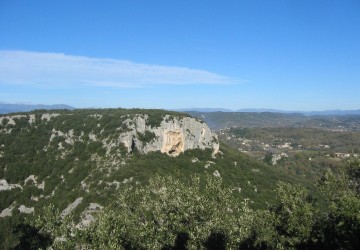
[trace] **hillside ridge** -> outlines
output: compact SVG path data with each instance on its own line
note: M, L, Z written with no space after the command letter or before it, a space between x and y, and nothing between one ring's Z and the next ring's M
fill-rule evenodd
M94 178L101 183L108 177L113 177L107 185L119 186L119 181L114 173L120 172L136 154L145 155L154 152L158 152L171 157L176 157L189 150L211 150L211 155L214 159L219 151L219 142L216 134L212 132L205 123L184 114L159 110L133 110L119 109L93 110L77 110L71 111L57 110L51 111L41 110L28 113L20 113L9 115L0 115L0 194L6 194L6 201L0 205L0 217L10 216L15 207L22 213L34 213L34 208L31 204L40 200L55 197L59 186L69 178L73 184L72 191L77 190L83 193L99 192L98 186L94 184ZM32 190L30 200L17 201L17 197L21 197L30 185ZM129 177L123 182L132 181L134 177Z

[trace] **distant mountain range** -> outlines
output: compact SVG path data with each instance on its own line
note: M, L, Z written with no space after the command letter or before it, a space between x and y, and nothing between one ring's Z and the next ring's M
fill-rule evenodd
M68 105L62 104L49 105L37 104L14 104L0 103L0 114L14 113L17 112L28 112L34 110L43 109L47 110L58 109L64 109L71 110L76 109L73 107Z
M182 109L171 109L170 111L187 112L218 112L234 112L234 111L230 109L220 108L184 108Z
M318 116L341 115L360 115L360 109L354 110L336 110L314 111L288 111L276 109L254 108L249 108L234 110L223 108L184 108L180 109L168 109L169 111L186 112L199 112L203 113L220 112L232 112L255 113L261 113L268 112L272 113L293 114L301 114L307 116ZM72 110L76 108L65 104L43 105L45 104L18 104L0 103L0 114L4 114L18 112L28 112L33 110L42 109L48 110L57 109L63 109Z
M263 112L280 113L290 114L293 113L297 113L309 116L330 115L356 115L360 114L360 109L354 110L335 110L315 111L287 111L275 109L239 109L241 110L237 110L237 112L254 112L259 113Z
M308 116L318 116L339 115L360 115L360 109L354 110L336 110L314 111L288 111L276 109L271 109L259 108L261 109L252 108L240 109L235 111L230 109L218 108L186 108L182 109L177 109L173 111L190 112L200 112L204 113L215 112L236 112L257 113L261 113L266 112L275 113L292 114L296 113L298 114L302 114Z

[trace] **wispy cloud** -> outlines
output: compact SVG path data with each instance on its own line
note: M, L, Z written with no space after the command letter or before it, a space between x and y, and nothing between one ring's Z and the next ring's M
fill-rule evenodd
M2 50L0 53L0 83L5 84L19 84L64 86L69 85L73 86L86 85L116 87L125 88L142 87L158 85L221 84L234 84L242 81L214 73L208 71L183 67L176 67L135 63L130 61L67 55L59 53L46 53L22 51L12 51Z

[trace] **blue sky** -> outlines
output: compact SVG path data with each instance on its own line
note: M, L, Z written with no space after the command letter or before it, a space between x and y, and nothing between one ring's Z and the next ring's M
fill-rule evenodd
M78 107L121 107L162 108L217 107L234 109L249 108L271 108L289 110L360 109L360 1L338 0L233 0L149 0L95 1L0 0L0 102L44 104L64 103Z

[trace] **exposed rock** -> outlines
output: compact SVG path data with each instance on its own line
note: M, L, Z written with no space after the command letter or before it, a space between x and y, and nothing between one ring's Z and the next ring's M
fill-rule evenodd
M148 115L137 114L132 119L129 115L123 122L121 126L125 126L128 130L120 133L117 139L109 138L102 139L103 146L106 150L106 154L109 155L112 149L123 146L127 149L127 153L132 153L135 149L140 153L146 154L155 151L160 151L171 156L176 156L189 149L204 149L208 148L213 150L213 158L219 151L219 142L216 134L212 133L206 124L200 122L194 118L188 117L175 117L167 115L163 117L163 119L159 126L153 128L151 125L147 125ZM124 130L119 127L116 131Z
M22 205L17 209L21 212L19 213L24 213L29 214L34 212L34 208L33 207L29 207L29 208L24 205Z
M13 216L12 215L12 211L14 208L15 207L13 203L12 205L7 208L3 209L0 214L1 219L3 217Z
M89 139L93 141L97 141L96 135L94 133L90 133L89 135Z
M68 207L64 209L61 214L61 217L64 217L71 213L78 205L82 203L83 198L81 197L79 198L78 198L72 203L67 206Z
M199 162L198 158L193 158L192 160L192 164L193 163Z
M78 227L82 228L87 227L93 222L96 220L94 216L93 217L93 213L99 212L104 207L99 204L95 203L90 203L89 207L82 213L82 219L80 223L79 222Z
M100 114L94 114L92 115L88 115L91 117L98 118L96 119L100 119L104 116Z
M128 183L133 181L133 177L131 177L128 179L125 178L122 182L124 184Z
M82 180L81 183L81 187L85 192L89 193L90 192L89 187L89 185L84 181L86 180Z
M284 158L288 158L288 155L286 153L283 153L279 154L274 154L272 157L271 161L272 165L276 165L278 161L279 161Z
M18 188L23 189L21 185L19 184L8 184L8 182L7 181L3 179L4 180L0 180L0 191L10 190L16 188Z
M15 119L26 118L27 118L27 115L14 115L10 116L4 116L0 117L0 125L3 121L3 119L7 119L8 120L7 125L16 125Z
M30 114L29 117L29 123L30 125L34 123L35 121L35 114Z
M179 130L173 131L166 131L166 129L163 133L163 144L161 150L162 153L166 153L169 155L173 156L177 156L181 153L184 152L184 148L185 144L184 137L183 133Z
M41 119L42 120L50 121L51 118L59 116L61 114L55 113L50 113L52 114L48 113L44 113L46 114L42 114Z
M67 134L65 136L65 142L71 145L75 144L74 143L74 130L72 129L70 130L69 130Z
M115 186L117 190L118 189L119 189L121 182L115 181L111 181L113 182L107 182L105 183L109 186ZM127 181L127 179L126 179L122 182L125 183L126 183L125 180Z
M213 173L213 174L215 177L219 177L220 179L221 176L218 170L215 170Z
M32 195L30 199L34 201L38 201L39 199L39 197L35 196Z
M124 123L128 125L128 128L133 130L121 134L119 140L127 149L129 153L133 151L135 147L140 153L147 153L155 151L160 151L171 156L177 156L187 150L196 148L203 149L209 148L213 150L213 156L219 152L219 142L216 134L212 133L206 124L202 123L191 117L183 117L179 118L166 115L161 123L159 127L146 126L147 115L137 115L133 120L127 119ZM146 131L155 134L151 141L145 142L139 140L138 133L145 135Z
M25 186L30 180L33 184L33 185L40 189L44 190L45 186L45 182L43 179L43 182L39 184L37 181L37 177L33 175L31 175L25 179L24 182Z
M206 169L212 165L213 164L215 164L215 162L211 161L207 161L205 167Z
M34 175L31 175L25 179L24 182L25 186L27 183L27 182L32 181L33 183L37 183L36 178Z
M50 143L55 137L59 136L63 136L64 135L63 132L55 130L56 129L52 129L52 133L50 137Z

